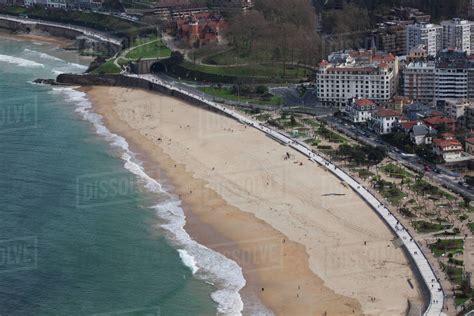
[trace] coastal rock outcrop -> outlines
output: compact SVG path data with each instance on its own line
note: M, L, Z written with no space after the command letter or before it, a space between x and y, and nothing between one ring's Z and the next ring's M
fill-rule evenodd
M53 85L61 85L54 79L35 79L33 82L36 84Z

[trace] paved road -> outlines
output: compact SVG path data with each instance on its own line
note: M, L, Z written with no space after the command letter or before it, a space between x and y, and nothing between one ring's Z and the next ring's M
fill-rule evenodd
M270 137L296 150L306 156L311 161L319 164L324 167L345 182L367 202L391 228L398 238L400 242L404 244L408 253L412 258L430 294L430 299L429 304L424 314L428 316L443 315L442 311L444 299L444 295L440 283L437 279L433 269L416 241L412 237L409 232L381 202L364 187L344 171L336 166L331 162L314 152L302 142L296 140L281 132L271 129L260 123L211 100L208 95L190 90L188 86L172 81L168 78L163 79L152 75L127 75L129 76L143 79L156 84L164 86L171 90L179 92L205 103L210 106L230 116L244 124L251 126L261 131Z
M472 201L474 201L474 191L473 191L458 183L460 179L449 174L442 172L438 173L433 171L425 171L425 163L419 161L419 157L413 157L401 154L401 152L391 145L381 140L378 136L367 130L350 126L347 126L342 122L336 118L327 116L327 117L321 118L330 125L338 130L351 137L358 140L363 143L373 146L383 146L388 148L388 155L393 159L411 169L419 172L446 188L467 198Z
M5 15L0 14L0 19L26 24L34 25L37 24L56 27L66 29L73 30L81 33L87 36L106 42L108 42L115 45L120 46L122 45L121 39L114 37L102 32L97 31L92 29L66 24L51 22L39 20Z

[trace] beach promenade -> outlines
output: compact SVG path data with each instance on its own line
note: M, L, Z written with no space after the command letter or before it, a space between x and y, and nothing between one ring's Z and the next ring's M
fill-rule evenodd
M88 28L67 24L44 21L35 19L23 18L13 16L5 15L0 14L0 20L4 20L12 22L21 23L21 24L34 26L35 25L41 25L69 30L81 33L86 36L121 47L122 41L118 38L114 37L102 32Z
M444 293L432 267L423 253L421 248L408 231L384 205L370 192L343 170L321 156L314 152L304 144L295 140L289 136L265 126L226 107L221 104L208 99L205 96L185 88L178 83L163 80L158 77L150 75L139 75L125 74L130 77L143 79L154 84L162 86L190 97L204 103L213 108L239 121L243 124L253 127L279 142L285 144L303 154L311 161L319 164L335 175L349 186L372 207L391 229L398 239L397 241L400 245L404 245L408 254L415 265L429 293L429 303L423 315L443 315Z

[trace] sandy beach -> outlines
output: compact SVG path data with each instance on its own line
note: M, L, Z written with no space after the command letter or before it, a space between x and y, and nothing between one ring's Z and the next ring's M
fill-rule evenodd
M46 43L53 46L60 48L64 48L69 46L74 43L74 40L59 37L55 37L48 34L32 33L28 33L14 32L4 29L0 29L0 37L5 38L21 40L35 42Z
M186 229L194 239L236 261L243 269L247 284L241 293L245 303L256 297L278 315L360 315L404 315L407 309L407 301L421 302L419 286L403 252L392 243L394 237L379 217L357 195L324 169L307 161L303 156L281 145L255 130L224 116L183 102L171 97L139 90L107 87L85 88L94 105L95 111L103 115L106 126L113 132L125 137L144 162L147 173L154 177L167 180L173 187L172 193L180 196L187 216Z

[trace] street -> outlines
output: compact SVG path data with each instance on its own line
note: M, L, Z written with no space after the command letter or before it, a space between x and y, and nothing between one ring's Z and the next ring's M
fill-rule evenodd
M470 200L474 200L474 191L460 184L459 185L460 179L438 168L436 169L438 172L431 170L425 170L425 166L429 163L423 163L420 158L414 155L410 155L403 153L398 149L382 140L378 135L366 128L356 127L347 123L340 119L333 116L328 116L319 118L330 126L360 142L374 147L379 146L384 146L387 150L388 156L410 169L423 174L444 187Z

